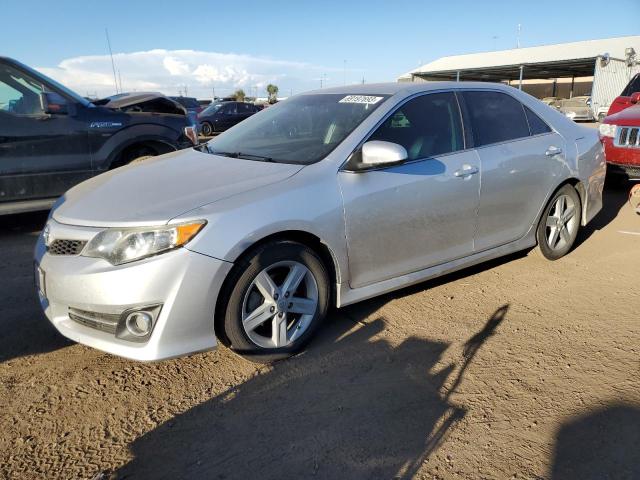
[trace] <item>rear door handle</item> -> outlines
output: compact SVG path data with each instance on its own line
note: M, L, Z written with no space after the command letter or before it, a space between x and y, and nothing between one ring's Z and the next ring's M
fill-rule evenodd
M545 155L548 156L552 156L557 155L562 153L562 149L554 146L551 146L546 150Z
M453 174L457 177L465 177L478 173L479 171L478 167L472 165L466 164L464 164L461 169L456 170Z

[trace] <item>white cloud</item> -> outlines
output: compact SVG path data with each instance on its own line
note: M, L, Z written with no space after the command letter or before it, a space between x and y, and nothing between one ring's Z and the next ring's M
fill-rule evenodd
M189 66L184 62L172 56L168 56L163 59L163 64L165 68L170 74L174 76L185 75L189 73Z
M210 99L214 87L217 95L227 95L237 88L243 88L248 95L256 93L261 96L266 96L265 88L268 83L276 83L280 88L281 95L286 95L292 90L298 92L319 87L317 80L323 73L339 70L304 63L270 59L238 54L187 50L155 50L115 54L114 59L118 75L124 91L159 91L169 95L175 95L187 88L189 95ZM83 95L89 94L103 96L115 94L114 79L110 56L106 55L93 56L83 56L66 59L53 68L45 67L37 69Z

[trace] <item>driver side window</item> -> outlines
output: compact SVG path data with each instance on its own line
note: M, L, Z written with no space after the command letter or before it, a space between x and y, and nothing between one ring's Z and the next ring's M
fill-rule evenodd
M407 151L409 160L428 158L453 152L464 148L461 120L457 101L453 92L422 95L409 101L400 107L377 129L369 139L386 141L402 145Z
M44 113L42 108L40 95L44 90L43 85L37 82L30 77L15 69L7 65L2 65L0 68L0 110L9 113L22 116L37 115L41 115Z

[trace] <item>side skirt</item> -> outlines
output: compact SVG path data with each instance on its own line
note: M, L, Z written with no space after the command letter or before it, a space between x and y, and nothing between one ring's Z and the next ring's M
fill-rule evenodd
M487 250L443 264L434 266L415 272L380 282L353 289L346 283L337 284L336 288L337 294L337 307L341 307L377 296L412 285L487 261L514 253L532 247L536 245L535 234L535 228L532 228L524 237L511 243Z

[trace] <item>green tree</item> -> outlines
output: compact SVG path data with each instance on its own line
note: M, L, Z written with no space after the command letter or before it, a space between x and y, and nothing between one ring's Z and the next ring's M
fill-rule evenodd
M277 102L277 94L279 90L277 86L273 84L268 84L266 88L266 90L268 94L268 100L270 104L273 104Z
M245 92L241 89L237 89L234 93L233 96L234 96L236 101L243 102L246 96Z

